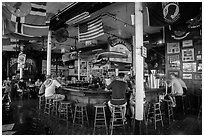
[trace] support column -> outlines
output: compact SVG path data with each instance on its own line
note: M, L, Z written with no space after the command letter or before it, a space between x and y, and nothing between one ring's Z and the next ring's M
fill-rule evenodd
M135 43L134 47L136 52L135 53L134 58L136 59L134 65L135 63L135 71L136 75L135 79L136 85L136 95L135 102L136 100L135 109L135 134L141 134L141 123L143 119L143 108L144 90L144 84L143 80L144 76L144 69L143 58L141 55L141 48L143 45L143 10L142 3L140 2L136 2L135 5Z
M132 52L133 58L132 59L133 65L133 69L132 67L133 73L132 75L135 75L136 69L135 71L136 67L135 68L136 64L136 60L135 55L136 55L136 51L135 44L136 46L135 42L136 38L135 40L135 36L132 36L132 41L134 46L133 47L132 51L133 53Z
M80 80L80 58L78 54L78 80ZM78 53L79 54L79 53Z
M50 30L48 33L47 47L47 75L51 75L51 37L52 33Z
M22 67L18 68L20 69L20 79L23 78L23 68Z
M10 73L10 56L8 56L7 59L7 77L9 77Z

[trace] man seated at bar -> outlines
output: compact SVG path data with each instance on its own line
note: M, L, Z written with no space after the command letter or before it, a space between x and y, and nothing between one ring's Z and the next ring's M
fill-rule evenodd
M183 94L183 89L179 81L174 73L172 73L170 74L171 82L171 93L169 94L171 98L170 98L173 104L172 106L175 107L176 105L175 95L176 96L184 95Z
M65 96L60 94L56 94L56 90L55 92L56 86L57 88L61 87L61 84L56 80L50 77L52 76L48 75L47 74L47 78L43 84L45 87L45 96L46 98L50 98L56 100L64 100Z
M187 91L187 87L185 83L181 78L177 78L179 81L183 89L183 94L185 95Z
M123 107L124 108L123 111L124 117L126 113L126 107L127 103L126 96L126 91L128 90L128 86L126 82L125 83L124 78L125 74L124 73L120 73L119 72L118 77L117 79L112 81L111 84L107 86L108 91L109 90L112 89L112 97L110 101L108 101L108 105L110 109L110 110L112 114L113 108L112 104L113 105L119 105Z

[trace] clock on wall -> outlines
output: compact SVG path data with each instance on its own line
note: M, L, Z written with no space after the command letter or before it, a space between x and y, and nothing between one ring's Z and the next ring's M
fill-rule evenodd
M6 4L5 2L6 6L10 12L14 15L18 17L24 17L29 14L31 10L31 6L30 2L6 2Z

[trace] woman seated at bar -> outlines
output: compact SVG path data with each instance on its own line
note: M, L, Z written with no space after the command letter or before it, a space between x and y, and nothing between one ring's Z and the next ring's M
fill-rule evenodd
M119 105L123 107L124 108L123 111L124 117L126 113L126 107L127 103L126 98L126 91L128 91L128 86L126 82L124 80L124 75L125 77L124 73L120 73L119 72L118 77L117 79L112 81L110 85L107 86L108 91L109 90L112 89L112 98L109 102L108 100L108 105L111 112L111 114L113 110L113 106L111 105Z

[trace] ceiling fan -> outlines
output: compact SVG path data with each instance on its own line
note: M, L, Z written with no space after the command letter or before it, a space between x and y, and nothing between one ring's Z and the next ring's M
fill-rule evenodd
M52 33L52 36L57 42L62 43L66 41L67 41L68 38L77 39L76 37L70 37L69 34L68 30L64 27L61 28L57 30Z

